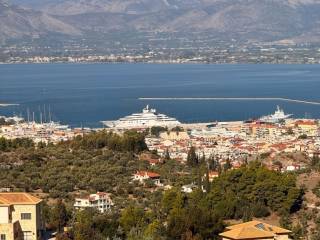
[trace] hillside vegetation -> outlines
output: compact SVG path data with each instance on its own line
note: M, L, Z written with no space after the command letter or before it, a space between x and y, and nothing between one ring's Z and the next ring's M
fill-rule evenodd
M139 160L138 155L147 150L144 141L144 135L136 132L128 132L121 136L111 133L99 132L55 145L48 145L40 144L35 147L27 141L17 140L21 144L13 144L7 140L1 139L2 145L8 146L0 151L0 187L10 187L16 190L34 192L45 198L48 205L46 209L47 227L61 231L61 225L73 226L72 231L60 235L57 239L67 239L84 240L93 236L97 239L104 239L108 237L112 239L218 239L218 234L224 229L224 220L231 219L240 219L247 220L257 217L265 217L273 213L283 216L283 225L288 217L300 209L302 203L303 191L296 186L295 176L291 174L284 174L266 169L259 162L253 162L236 170L223 170L220 176L210 183L207 179L201 177L207 171L205 161L201 160L193 166L183 165L173 160L168 159L153 168L147 162ZM101 214L91 210L73 212L72 206L74 197L82 193L92 193L98 191L105 191L111 193L115 206L111 213ZM136 183L131 183L132 174L137 170L148 170L160 173L162 182L171 185L173 189L165 191L155 186L150 182L143 185ZM190 194L181 192L181 185L195 182L200 187ZM206 188L206 192L202 191L202 187Z

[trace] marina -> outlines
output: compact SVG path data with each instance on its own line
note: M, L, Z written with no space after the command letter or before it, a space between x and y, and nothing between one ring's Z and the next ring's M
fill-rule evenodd
M75 127L82 127L98 128L103 126L101 121L108 120L116 120L137 112L148 104L168 116L172 116L184 123L208 123L218 121L234 121L258 118L274 111L275 106L279 105L297 118L315 118L320 119L320 101L318 91L320 87L320 67L316 65L203 65L131 64L112 64L108 65L94 64L63 64L41 65L25 64L0 66L1 76L0 100L2 104L18 103L20 105L11 105L4 107L0 107L0 115L10 116L17 115L27 119L27 111L39 113L39 106L50 106L52 111L52 120ZM37 121L41 121L37 113Z
M58 143L58 142L70 140L77 136L82 136L83 134L91 132L91 129L77 128L71 128L67 125L63 125L58 122L51 121L45 122L37 122L33 120L27 120L27 121L23 118L15 116L12 117L0 116L0 138L2 137L6 139L29 138L35 143Z

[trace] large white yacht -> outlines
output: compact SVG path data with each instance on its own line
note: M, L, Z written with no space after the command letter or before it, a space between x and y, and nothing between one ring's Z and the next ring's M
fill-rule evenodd
M283 110L278 106L277 105L277 109L274 114L269 115L261 117L259 120L263 122L276 123L283 121L293 115L291 114L285 114Z
M102 123L106 126L110 128L126 129L141 128L147 128L155 126L172 127L182 124L179 121L174 118L169 117L163 114L157 113L156 109L151 109L148 104L142 111L141 113L135 113L131 115L118 119L120 120L112 121L103 121Z

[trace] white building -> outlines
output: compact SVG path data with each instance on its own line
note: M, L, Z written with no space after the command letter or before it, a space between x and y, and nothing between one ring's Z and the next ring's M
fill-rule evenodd
M144 183L145 181L146 180L151 179L153 181L155 185L159 187L163 186L163 185L160 180L160 175L154 172L144 171L137 171L133 176L133 180L135 181L139 181L140 183Z
M183 185L181 191L185 193L192 193L197 187L198 186L193 183L187 185Z
M89 207L92 208L96 208L99 212L103 213L110 210L113 205L114 205L110 197L110 194L102 192L98 192L95 194L91 194L87 197L83 198L76 198L75 200L74 207L77 209L84 209Z

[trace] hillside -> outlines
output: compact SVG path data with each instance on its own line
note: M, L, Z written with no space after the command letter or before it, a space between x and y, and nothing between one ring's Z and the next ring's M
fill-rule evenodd
M97 35L110 32L112 30L123 32L132 31L138 35L145 31L152 32L165 32L170 33L174 32L212 34L224 39L232 37L236 40L248 42L256 41L261 42L270 42L284 40L291 40L297 42L319 42L320 24L320 0L280 0L276 1L266 0L183 0L86 0L60 0L56 1L48 0L12 0L10 4L17 4L23 7L8 6L3 4L0 8L2 18L0 32L4 39L19 38L26 35L31 36L47 33L60 33L70 35L84 34L84 36L93 33Z
M302 192L295 184L296 177L292 174L284 174L266 169L257 162L253 162L236 170L225 170L211 182L207 179L200 177L214 169L208 169L209 165L205 161L196 163L192 166L188 164L183 164L176 160L164 159L153 166L141 158L144 154L150 161L150 156L156 156L147 151L143 134L132 131L126 132L122 136L109 132L101 131L79 137L67 142L61 142L56 145L38 144L36 148L32 141L25 139L6 140L0 137L0 188L9 188L36 193L45 198L45 205L57 203L61 200L69 206L69 214L65 214L65 221L59 226L70 226L74 233L66 238L56 238L70 240L93 239L218 239L218 234L223 231L224 225L223 221L229 219L235 220L268 217L276 214L287 217L301 208L302 199ZM84 193L91 193L101 191L110 194L113 202L112 211L102 214L89 209L78 212L73 207L74 199ZM58 231L59 222L53 221L55 206L47 208L44 215L48 228L51 224L51 230ZM154 179L132 180L132 176L146 171L161 179L161 185L157 184ZM86 214L89 225L78 225L81 221L74 221L80 212ZM182 192L181 187L192 182L196 183L191 193ZM207 190L202 192L200 185ZM185 238L190 235L197 238ZM124 230L119 231L119 227Z
M45 13L37 11L24 9L20 7L7 4L5 1L0 1L0 43L8 39L20 39L28 37L31 38L38 38L44 36L48 36L54 34L62 34L70 36L72 35L75 36L80 34L81 32L72 26Z

